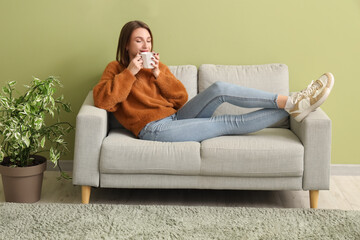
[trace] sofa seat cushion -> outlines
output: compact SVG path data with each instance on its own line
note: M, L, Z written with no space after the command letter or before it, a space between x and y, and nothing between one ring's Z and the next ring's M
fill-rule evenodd
M196 142L176 142L172 143L168 142L160 142L141 140L136 138L128 131L124 129L112 129L104 140L102 145L100 157L100 173L130 173L134 174L139 173L162 174L196 175L199 175L200 171L200 143Z
M292 176L302 176L303 172L304 147L296 135L288 129L272 128L267 128L251 134L239 136L232 135L230 136L223 136L206 140L201 143L201 155L202 159L201 168L201 175L228 176L267 177Z

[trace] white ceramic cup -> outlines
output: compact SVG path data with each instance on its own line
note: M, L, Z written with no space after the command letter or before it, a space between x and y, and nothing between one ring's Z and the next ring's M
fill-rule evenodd
M150 58L154 57L154 54L151 52L141 52L140 54L143 60L143 67L149 69L153 69L154 67L151 63L155 64L155 62Z

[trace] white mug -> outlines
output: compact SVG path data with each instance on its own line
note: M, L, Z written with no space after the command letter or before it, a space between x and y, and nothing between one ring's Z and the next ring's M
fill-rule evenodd
M154 67L151 63L155 64L155 62L150 58L154 57L154 54L151 52L141 52L140 54L143 60L143 67L149 69L153 69Z

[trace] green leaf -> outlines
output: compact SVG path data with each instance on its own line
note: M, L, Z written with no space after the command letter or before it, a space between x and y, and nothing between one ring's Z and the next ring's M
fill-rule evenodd
M16 84L16 81L11 81L7 84L12 87Z
M19 132L15 132L14 137L18 140L22 139L20 138L21 136Z
M64 99L64 95L62 95L55 100L57 101L63 101Z
M50 152L50 160L53 162L56 167L57 165L57 161L59 160L60 156L60 152L59 152L55 149L51 147Z
M62 104L63 108L66 112L71 112L72 111L71 108L70 104Z
M33 81L35 85L35 86L41 84L41 80L39 78L33 77Z
M2 90L5 94L9 94L10 92L10 91L7 87L3 87Z
M5 155L1 149L1 146L0 148L0 164L2 162L4 157L5 157Z
M65 172L61 172L61 176L57 178L57 180L61 180L63 178L67 180L71 180L72 179L69 175L69 174Z
M45 144L46 137L44 136L41 141L41 147L44 148Z
M22 136L22 140L28 148L30 146L30 142L29 138L24 136L23 138Z
M36 118L34 122L35 128L36 130L40 130L42 126L43 122L43 119L39 118Z
M54 112L50 109L48 109L48 113L54 118Z
M50 101L52 105L52 108L56 107L55 106L55 100L51 97L50 96Z

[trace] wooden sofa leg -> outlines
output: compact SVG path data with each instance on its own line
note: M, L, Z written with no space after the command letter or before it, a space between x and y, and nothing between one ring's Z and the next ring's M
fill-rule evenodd
M318 208L319 191L320 190L311 190L309 191L310 199L310 207L316 209Z
M82 203L84 204L88 204L90 199L91 190L91 186L82 186Z

